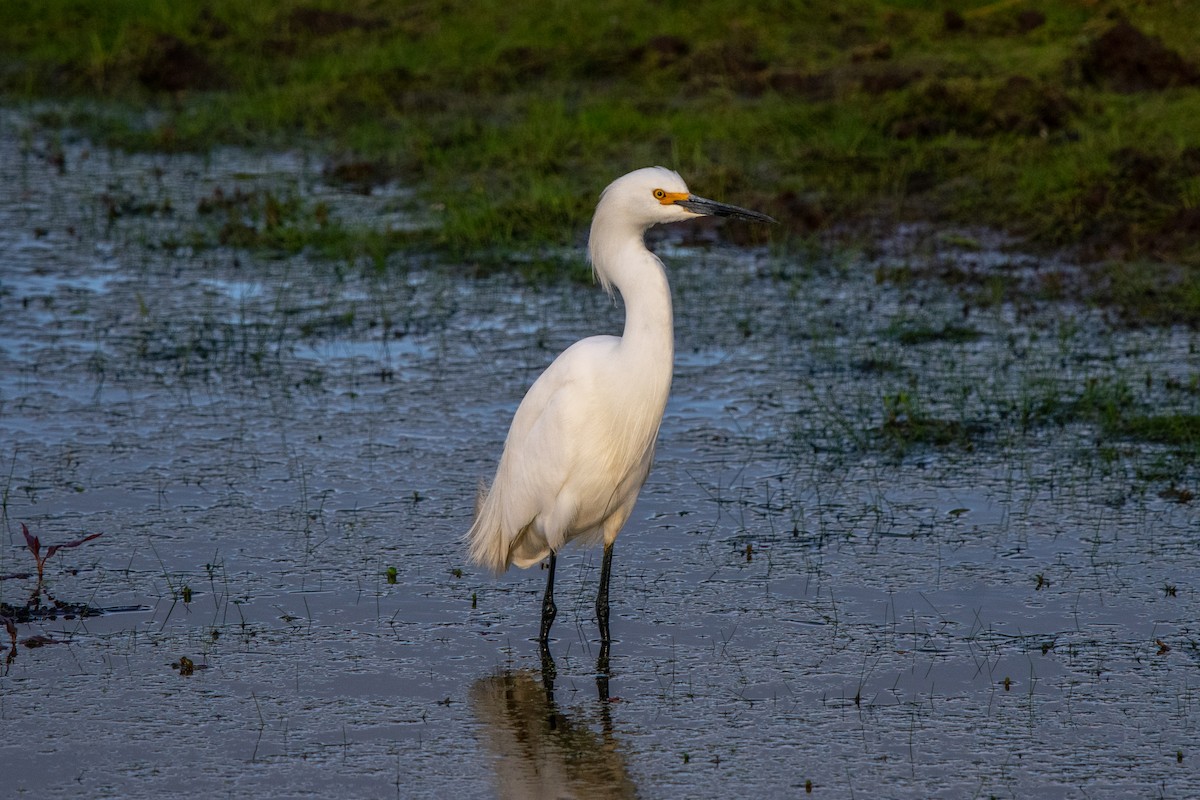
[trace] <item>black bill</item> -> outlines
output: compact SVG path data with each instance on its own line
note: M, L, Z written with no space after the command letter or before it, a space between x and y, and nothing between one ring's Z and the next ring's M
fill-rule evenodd
M676 204L696 214L767 223L777 223L775 219L765 214L747 209L710 200L705 198L689 195L687 199L674 201Z

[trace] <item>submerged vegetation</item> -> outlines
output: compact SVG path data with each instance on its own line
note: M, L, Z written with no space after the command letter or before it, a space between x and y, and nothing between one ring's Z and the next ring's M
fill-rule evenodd
M1085 0L957 3L954 11L902 0L843 3L529 3L381 3L376 0L174 3L12 0L0 33L0 90L13 100L74 99L43 115L44 125L77 127L107 144L131 148L206 150L218 145L315 141L328 161L325 179L362 191L397 180L420 189L412 203L429 214L430 225L384 235L321 219L321 209L304 209L312 224L249 227L236 221L220 229L220 240L235 244L383 251L412 244L441 249L478 266L508 260L514 251L567 245L584 228L598 188L627 168L659 162L680 169L698 190L768 211L786 223L780 236L851 230L874 221L930 220L940 224L999 227L1039 246L1070 250L1088 267L1077 288L1092 301L1119 306L1134 320L1158 323L1200 320L1200 43L1200 6ZM729 234L759 240L767 231L740 229ZM260 198L247 198L263 216L273 212Z
M1200 415L1179 410L1185 403L1163 408L1169 401L1149 390L1141 394L1118 375L1101 379L1088 377L1078 389L1070 380L1050 381L1025 378L1019 389L1021 398L984 397L967 411L961 406L975 392L965 383L957 387L961 394L958 405L934 394L946 391L944 385L924 391L918 388L899 389L882 397L882 423L864 436L850 437L861 446L881 446L900 455L926 448L950 448L971 452L980 444L989 444L1027 434L1080 426L1094 432L1094 443L1101 447L1160 445L1165 475L1155 477L1175 479L1200 457Z

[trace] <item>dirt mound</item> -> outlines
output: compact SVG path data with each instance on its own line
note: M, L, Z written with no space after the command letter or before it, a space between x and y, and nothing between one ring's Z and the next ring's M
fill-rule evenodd
M1089 83L1105 86L1121 92L1134 92L1200 84L1200 71L1195 64L1187 61L1178 53L1166 47L1158 37L1148 36L1125 20L1121 20L1089 45L1080 64L1082 76Z
M895 137L926 139L949 133L975 137L985 137L1002 133L1036 135L1065 128L1079 109L1072 99L1055 86L1041 83L1022 76L1014 76L1002 83L990 86L972 82L954 82L932 81L910 98L907 108L892 121L888 131Z
M369 31L384 27L384 22L357 16L350 13L310 7L298 7L285 17L285 23L290 32L322 37L332 36L354 29Z
M142 60L137 71L138 82L152 91L175 92L189 90L210 91L228 87L229 81L223 70L216 66L201 49L174 36L163 34L157 37L149 51Z

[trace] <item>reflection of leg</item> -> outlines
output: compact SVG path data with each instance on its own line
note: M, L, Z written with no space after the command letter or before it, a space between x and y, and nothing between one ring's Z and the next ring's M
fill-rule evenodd
M611 640L609 622L609 586L612 558L613 545L609 543L604 547L599 588L596 603L596 611L602 645L607 645Z
M557 674L556 664L547 645L541 646L541 670L543 686L546 693L547 700L550 704L554 703L554 694L555 681Z
M606 703L609 699L609 680L610 676L609 657L609 643L604 641L601 645L596 666L596 682L599 701Z
M544 656L548 656L548 637L551 626L556 616L557 611L553 597L553 588L556 560L556 555L552 552L549 557L548 572L542 607L542 615L539 640Z

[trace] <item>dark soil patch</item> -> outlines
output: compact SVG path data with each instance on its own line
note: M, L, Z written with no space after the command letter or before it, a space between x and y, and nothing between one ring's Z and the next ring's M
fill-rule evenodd
M1034 9L1019 9L1015 13L1003 14L990 14L982 17L973 16L970 21L960 12L953 10L946 10L943 14L942 23L944 31L955 34L965 32L987 35L1022 35L1035 30L1046 23L1046 14Z
M1080 64L1082 76L1088 82L1126 93L1200 84L1200 69L1163 44L1160 38L1148 36L1123 19L1089 45Z
M652 38L643 45L632 48L629 52L629 60L633 62L642 62L654 68L662 68L676 64L685 59L691 54L692 48L689 42L681 37L672 35L660 35Z
M891 43L887 41L882 41L854 48L851 52L851 59L852 63L860 63L874 61L886 61L891 59L893 52Z
M211 8L205 7L200 10L196 20L190 27L189 32L198 39L216 41L224 39L230 35L232 31L227 23L213 12Z
M860 77L860 85L863 90L871 94L883 94L898 91L907 87L923 77L922 70L909 67L890 65L886 65L865 73Z
M374 30L384 27L385 23L379 20L369 19L345 12L309 7L298 7L284 18L285 27L291 34L303 34L318 37L332 36L352 30Z
M772 202L762 204L771 208L782 220L786 220L791 229L804 233L811 233L824 229L830 223L831 213L816 199L790 190L779 194Z
M952 133L975 137L985 137L1001 133L1036 135L1063 129L1079 110L1077 104L1058 87L1043 84L1022 76L1013 76L993 89L973 83L950 84L935 80L913 94L906 109L890 125L890 133L895 137L925 139Z
M190 90L211 91L229 88L229 80L223 70L212 62L202 50L176 37L161 33L155 40L150 50L143 59L137 71L137 79L145 88L158 92L178 92Z
M735 37L699 50L687 58L685 71L699 89L705 90L717 87L729 89L744 95L757 96L767 87L769 63L759 54L757 42L750 36Z
M1046 17L1042 12L1031 9L1025 9L1017 13L1016 18L1017 29L1021 33L1027 33L1040 27L1046 23Z
M835 97L837 83L832 73L828 71L813 73L791 70L772 71L766 81L771 89L782 95L802 98L815 101L828 101Z
M388 163L380 160L345 160L328 163L322 171L323 178L329 183L351 189L362 194L369 194L372 188L388 183L394 176L394 172Z

